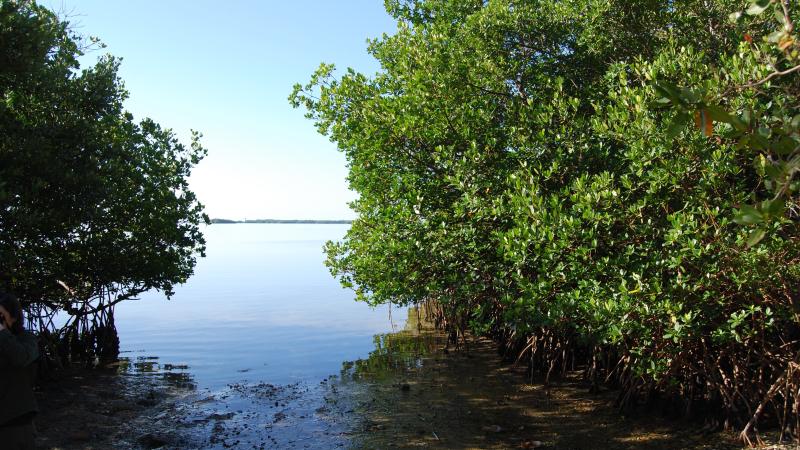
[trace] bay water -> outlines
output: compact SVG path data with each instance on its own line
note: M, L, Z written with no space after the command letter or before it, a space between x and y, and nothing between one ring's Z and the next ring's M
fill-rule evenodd
M160 292L147 292L137 301L124 302L117 307L115 315L121 346L122 356L144 371L168 374L191 381L196 388L217 391L233 383L248 381L282 384L318 380L341 370L342 363L365 357L374 349L373 336L402 328L406 312L382 307L374 308L354 300L353 291L342 288L324 265L323 244L329 240L341 240L350 225L308 224L215 224L206 227L207 257L199 258L194 274L186 284L177 286L170 301Z

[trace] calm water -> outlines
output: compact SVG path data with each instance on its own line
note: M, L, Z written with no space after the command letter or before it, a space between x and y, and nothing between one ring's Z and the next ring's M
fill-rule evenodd
M219 391L232 383L253 382L284 384L302 381L313 382L340 371L344 362L366 357L375 347L372 336L402 328L406 312L393 310L394 322L390 321L390 311L387 307L375 308L354 301L352 291L342 289L324 265L323 245L325 241L341 239L348 225L221 224L206 227L207 257L199 260L193 277L184 285L178 286L171 300L158 293L143 294L140 301L120 303L115 313L123 355L149 370L187 376L200 389Z

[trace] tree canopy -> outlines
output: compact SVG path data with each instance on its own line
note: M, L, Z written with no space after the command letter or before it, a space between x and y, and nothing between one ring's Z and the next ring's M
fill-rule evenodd
M90 67L81 69L78 59L87 47L99 47L97 39L85 39L72 32L69 24L44 7L27 0L1 0L0 13L0 287L18 295L29 310L66 311L72 314L86 313L83 302L103 296L107 305L155 288L170 294L174 285L185 281L192 273L197 254L203 254L205 245L200 226L208 221L199 202L188 187L187 176L206 153L195 132L188 148L173 133L148 118L137 122L122 106L128 95L118 74L120 60L106 54Z
M590 381L606 380L621 387L620 403L627 406L642 398L680 399L688 415L700 405L725 424L744 426L771 405L774 422L796 410L798 329L796 295L799 280L797 212L783 214L756 247L751 230L740 225L742 208L769 190L752 160L764 151L739 147L736 140L685 129L695 110L663 108L692 94L692 89L669 93L682 84L712 96L725 94L728 108L755 117L797 101L796 91L765 94L736 88L774 71L758 46L749 46L773 30L755 15L733 23L728 16L742 7L739 1L490 0L469 2L449 0L386 0L387 9L398 21L397 33L370 41L369 51L381 64L381 71L369 76L349 70L337 76L333 65L323 64L306 85L296 85L289 101L308 110L308 115L348 158L350 186L360 194L352 206L358 215L344 241L326 244L331 272L366 302L408 304L433 301L441 308L441 321L452 330L490 333L502 339L546 379L562 370L582 367ZM792 130L785 145L797 150L798 134ZM796 211L796 201L788 195L784 211ZM706 109L720 118L724 108ZM708 126L701 110L698 125Z

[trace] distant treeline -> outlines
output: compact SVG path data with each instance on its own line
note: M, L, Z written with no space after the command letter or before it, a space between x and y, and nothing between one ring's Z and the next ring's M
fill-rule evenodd
M220 219L216 218L211 220L211 224L235 224L239 223L256 224L351 224L352 220L290 220L268 219L240 220Z

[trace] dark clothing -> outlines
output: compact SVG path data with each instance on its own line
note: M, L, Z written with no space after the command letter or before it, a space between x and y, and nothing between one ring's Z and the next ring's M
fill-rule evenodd
M0 427L0 439L2 439L1 448L11 450L35 450L35 428L34 423L30 422L22 425L6 426Z
M37 340L32 334L25 332L16 336L6 329L0 331L0 433L5 434L5 427L13 428L17 431L24 432L16 428L32 429L32 419L38 410L33 391L33 387L35 372L35 362L39 355Z

